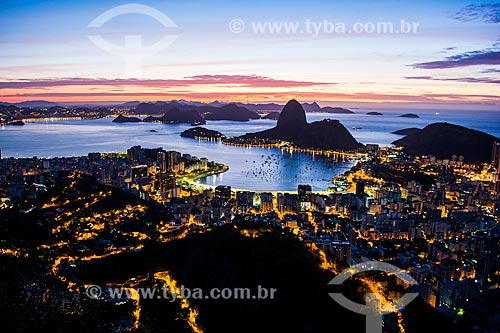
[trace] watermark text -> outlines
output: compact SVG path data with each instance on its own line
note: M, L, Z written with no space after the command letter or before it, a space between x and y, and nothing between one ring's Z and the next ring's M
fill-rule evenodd
M174 290L166 286L158 287L133 288L119 287L102 287L95 285L86 286L85 292L87 297L91 299L104 299L112 301L124 301L138 297L142 299L154 299L169 300L171 303L178 299L195 299L199 300L203 299L216 300L220 299L253 300L257 300L274 299L276 296L277 288L269 288L259 285L255 288L213 288L206 290L199 288L190 288L183 286Z
M325 19L317 21L317 20L306 19L302 22L298 21L254 21L246 22L238 17L229 21L228 28L233 33L239 34L246 30L254 34L267 34L276 35L280 34L295 35L306 35L316 37L323 35L346 34L417 34L420 25L419 22L412 22L401 19L398 21L375 21L355 22L351 24L344 22Z

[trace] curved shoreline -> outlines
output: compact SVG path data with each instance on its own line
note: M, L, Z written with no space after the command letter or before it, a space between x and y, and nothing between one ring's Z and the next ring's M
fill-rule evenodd
M252 140L240 141L236 141L229 139L225 139L220 142L225 145L240 147L274 148L279 149L292 153L294 152L300 152L309 154L314 155L323 155L329 157L342 156L348 158L353 158L358 156L362 154L366 155L367 154L360 151L346 151L329 149L313 148L307 148L294 145L290 142L281 141L271 142L266 142L265 140L261 142L252 142Z
M229 170L229 166L221 164L222 168L215 171L201 173L191 177L187 176L181 177L182 181L187 183L188 185L205 189L209 189L213 190L219 185L213 185L196 182L198 180L209 176L221 174ZM269 190L261 189L257 190L251 189L236 188L231 186L231 192L246 192L271 193L274 195L281 193L285 193L296 194L298 190ZM331 192L325 190L323 191L314 191L314 193L319 194L330 194Z
M205 184L201 184L196 182L196 180L214 175L222 174L223 173L229 170L229 166L220 163L216 163L219 167L216 169L207 171L190 176L190 175L178 177L183 181L192 186L198 186L206 188L210 187L211 189L212 187L211 185L204 186L206 185ZM182 185L182 183L178 185ZM213 188L215 188L215 186L214 185Z
M217 169L216 170L204 172L196 175L192 177L192 180L195 181L201 178L205 178L206 177L223 173L229 170L229 166L221 163L215 163L217 164L221 167Z

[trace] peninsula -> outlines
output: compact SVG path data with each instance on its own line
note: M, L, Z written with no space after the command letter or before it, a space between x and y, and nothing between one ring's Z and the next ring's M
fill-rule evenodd
M264 131L253 133L248 133L238 138L241 140L246 140L251 141L256 139L271 140L278 140L290 142L299 147L306 148L343 150L345 151L358 149L364 146L354 139L347 129L337 120L327 119L310 123L307 123L305 112L301 104L293 98L284 107L280 114L276 127Z

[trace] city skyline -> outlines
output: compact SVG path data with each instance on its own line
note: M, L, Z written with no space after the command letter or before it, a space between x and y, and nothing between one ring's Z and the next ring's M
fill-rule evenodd
M500 333L500 0L415 1L393 0L345 2L332 0L220 1L181 0L128 2L115 0L0 0L0 265L0 324L7 332L183 332L188 333L261 332L317 333L346 327L350 333Z
M89 27L90 23L109 9L130 4L117 1L86 1L20 2L4 1L0 17L4 24L0 28L2 65L0 69L0 101L48 100L58 102L148 101L182 99L202 101L282 102L295 97L304 102L316 101L321 105L357 107L369 106L386 107L445 108L499 110L498 81L499 66L498 3L457 1L407 3L403 1L386 1L375 4L365 1L352 4L317 1L307 4L299 2L262 2L227 4L220 2L162 2L146 1L140 3L166 15L173 22L168 28L156 19L139 13L131 13L111 18L100 27ZM125 35L140 36L143 46L154 44L165 35L172 35L173 41L160 52L140 58L141 75L131 76L125 69L125 59L101 50L87 37L98 33L111 44L122 47ZM388 22L395 28L391 31L355 33L351 31L357 22L366 30ZM403 31L411 25L415 31Z

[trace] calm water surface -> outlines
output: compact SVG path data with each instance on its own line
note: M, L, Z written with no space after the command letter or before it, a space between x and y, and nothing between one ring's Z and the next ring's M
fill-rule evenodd
M224 184L239 188L258 190L295 190L298 184L307 183L312 185L314 190L324 190L331 185L331 179L336 175L344 172L352 166L353 162L337 163L318 157L312 159L310 155L298 153L291 155L276 149L232 147L213 142L208 142L179 137L180 132L192 127L186 124L167 125L155 123L131 123L117 124L112 122L113 117L94 120L31 122L22 127L6 126L0 128L0 147L3 157L33 157L77 156L86 155L90 152L122 152L135 145L152 148L161 147L167 150L174 150L223 163L229 166L229 171L223 174L202 179L200 182L213 185ZM428 110L381 111L383 116L375 116L365 115L369 110L355 110L356 114L340 115L315 113L306 114L309 122L328 118L339 119L358 141L365 143L374 143L383 146L390 146L391 142L401 137L390 133L396 130L409 127L421 128L430 123L444 121L480 130L496 136L500 138L500 112L457 112L439 110L440 115ZM276 120L254 120L249 122L209 121L204 127L232 136L263 130L275 126ZM404 118L399 116L407 112L417 113L421 118Z

